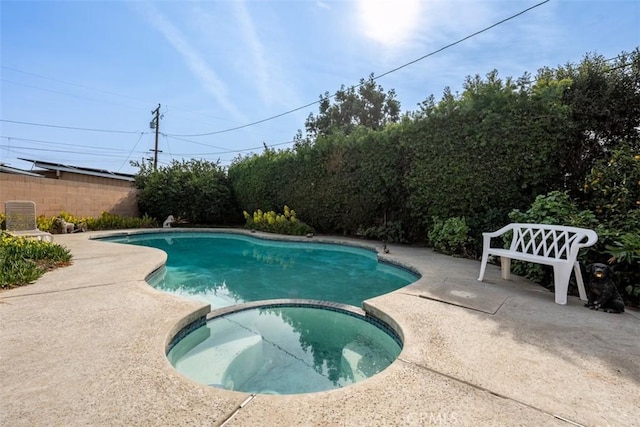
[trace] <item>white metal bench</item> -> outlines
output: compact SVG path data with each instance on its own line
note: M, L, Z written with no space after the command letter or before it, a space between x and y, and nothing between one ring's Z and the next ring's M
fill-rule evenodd
M492 233L483 233L483 253L479 281L483 280L488 259L490 255L501 257L502 278L509 281L510 273L511 259L543 264L552 266L554 271L555 295L555 302L564 306L567 302L567 293L572 269L575 272L580 298L586 302L587 298L579 264L577 260L578 253L581 248L591 246L597 242L598 237L595 231L576 227L540 224L512 223ZM510 231L514 232L509 249L501 247L491 247L491 239L501 236Z

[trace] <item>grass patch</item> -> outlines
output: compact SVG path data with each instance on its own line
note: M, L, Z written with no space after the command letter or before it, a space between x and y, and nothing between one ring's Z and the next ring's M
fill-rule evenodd
M68 249L58 244L20 237L14 237L2 231L0 238L0 289L7 289L29 284L41 277L45 272L58 267L65 266L71 263L72 255Z

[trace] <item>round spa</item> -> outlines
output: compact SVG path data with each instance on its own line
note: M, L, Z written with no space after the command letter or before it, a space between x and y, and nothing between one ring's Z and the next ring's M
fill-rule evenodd
M375 375L391 364L401 352L401 341L397 334L386 324L365 314L362 310L346 305L306 300L275 302L265 301L231 307L208 319L203 326L198 327L171 345L167 356L172 365L182 374L198 382L220 388L249 393L274 394L292 394L316 392L344 387Z

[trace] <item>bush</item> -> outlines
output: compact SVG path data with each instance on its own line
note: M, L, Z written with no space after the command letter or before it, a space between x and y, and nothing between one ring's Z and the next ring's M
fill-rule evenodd
M368 239L375 239L391 243L407 243L401 221L389 221L385 224L371 227L365 229L362 227L359 228L357 234Z
M92 217L76 217L66 212L61 212L60 216L55 216L47 217L42 215L37 218L37 225L40 230L55 233L60 232L56 228L56 222L57 218L62 218L67 222L75 224L77 230L84 225L87 230L107 230L133 228L154 228L158 226L158 222L154 219L146 215L139 217L126 217L120 216L106 212L102 212L100 216L96 218Z
M251 215L245 211L243 212L246 222L245 227L249 229L273 233L289 235L304 235L314 232L313 228L302 222L297 219L295 211L284 205L284 214L277 214L273 211L264 212L259 209Z
M598 241L589 253L589 262L601 262L610 264L614 267L616 285L623 296L627 304L636 306L640 305L640 236L638 232L640 228L640 209L635 209L624 215L619 215L599 225L596 230L599 237Z
M527 211L523 212L517 209L512 210L508 217L514 222L572 226L586 228L594 228L598 222L593 212L586 210L580 210L577 203L571 199L567 192L553 191L545 195L538 195L535 200Z
M628 304L640 305L640 240L638 233L640 229L640 167L639 140L622 143L605 158L599 160L591 170L583 185L583 194L586 204L595 214L599 221L597 230L599 241L589 253L591 262L608 262L614 266L616 284Z
M84 218L82 222L86 223L89 230L107 230L133 228L153 228L158 227L158 222L146 214L141 217L123 217L105 212L103 212L100 217L96 218L88 217L89 218ZM71 222L73 221L67 220L67 221Z
M622 144L606 159L602 159L596 163L587 177L583 186L583 191L587 204L596 214L601 222L609 224L610 228L619 227L625 227L625 217L631 212L640 208L640 157L638 144Z
M618 288L624 290L623 294L626 294L629 303L637 306L640 299L640 235L636 232L629 232L621 235L619 239L614 241L612 245L607 245L606 248L613 257L609 260L619 267L614 270L616 272Z
M55 243L11 236L3 231L0 237L0 288L11 288L31 283L43 275L47 270L69 264L72 258L69 250Z
M469 228L464 217L453 217L444 221L437 217L434 217L432 227L428 234L429 239L434 249L445 254L470 256L472 240L469 236Z
M232 192L224 169L217 163L194 159L180 162L175 160L168 166L154 170L149 163L136 164L141 168L135 177L135 186L139 189L138 202L140 211L160 221L171 215L178 219L184 220L192 224L223 224L233 220L237 221L241 219L236 215L232 197Z

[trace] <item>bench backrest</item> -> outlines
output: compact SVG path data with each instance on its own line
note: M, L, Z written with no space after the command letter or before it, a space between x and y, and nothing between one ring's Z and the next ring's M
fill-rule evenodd
M590 246L597 242L598 237L595 231L591 230L574 227L542 224L531 224L515 223L510 225L513 231L513 236L510 248L511 251L550 258L561 259L571 261L575 261L580 248Z
M8 232L17 231L29 231L37 229L36 211L35 202L31 201L5 201L6 229Z

